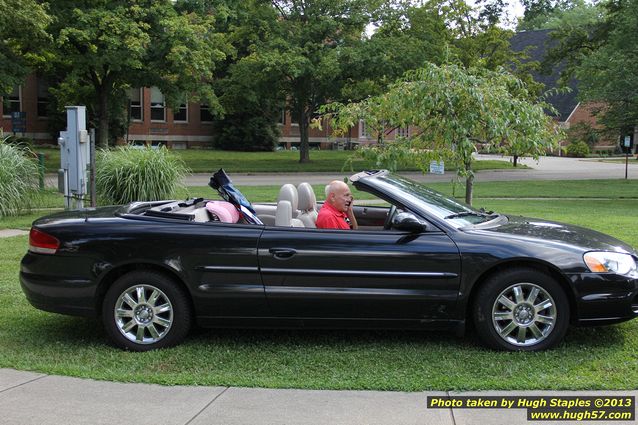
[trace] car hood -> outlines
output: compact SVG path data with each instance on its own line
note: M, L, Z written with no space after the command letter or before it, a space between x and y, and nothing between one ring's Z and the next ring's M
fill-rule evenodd
M508 222L504 224L490 228L469 230L469 233L479 233L496 235L500 237L533 240L563 246L567 245L583 251L608 251L628 253L637 256L638 254L633 247L615 238L597 231L573 225L534 218L508 216Z

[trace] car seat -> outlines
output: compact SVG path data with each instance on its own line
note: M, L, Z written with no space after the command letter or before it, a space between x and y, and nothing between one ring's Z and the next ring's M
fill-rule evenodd
M305 227L302 221L298 219L292 217L292 206L290 202L286 200L282 200L278 202L277 207L275 219L275 226L290 227Z
M298 205L299 213L297 218L303 222L305 227L316 228L316 221L318 214L317 209L316 196L312 187L309 183L304 182L299 184L297 188L298 196Z

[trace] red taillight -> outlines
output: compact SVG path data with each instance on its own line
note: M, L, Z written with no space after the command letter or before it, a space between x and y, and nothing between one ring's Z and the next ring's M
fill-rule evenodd
M58 239L39 230L34 228L31 228L29 236L29 250L36 253L47 254L54 254L60 246L60 243Z

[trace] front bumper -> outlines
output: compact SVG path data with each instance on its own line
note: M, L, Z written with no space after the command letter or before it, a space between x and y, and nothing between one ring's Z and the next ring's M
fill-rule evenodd
M631 277L614 274L581 273L568 276L570 279L575 292L576 313L573 317L574 324L583 325L611 324L630 320L638 316L638 277Z

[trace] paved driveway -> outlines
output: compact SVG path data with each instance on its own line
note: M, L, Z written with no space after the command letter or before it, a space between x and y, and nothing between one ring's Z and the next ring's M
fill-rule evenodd
M521 163L532 168L529 169L503 170L492 170L480 171L476 173L476 181L542 180L572 180L595 179L622 179L625 175L625 164L603 162L596 160L560 157L541 157L538 161L528 158L520 159ZM236 185L280 185L286 183L292 183L307 182L311 184L326 184L330 181L350 176L353 172L347 171L335 173L234 173L230 167L226 170ZM400 173L414 180L425 182L449 181L455 177L455 173L448 172L444 175L424 174L416 172ZM216 166L211 163L211 174L195 174L186 178L184 183L188 186L206 186ZM633 179L638 179L638 160L630 159L628 178ZM477 155L477 160L491 159L508 160L511 158L492 155Z

